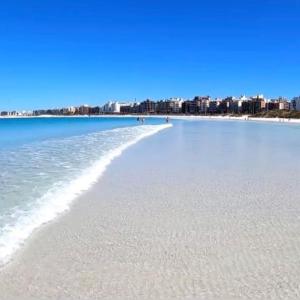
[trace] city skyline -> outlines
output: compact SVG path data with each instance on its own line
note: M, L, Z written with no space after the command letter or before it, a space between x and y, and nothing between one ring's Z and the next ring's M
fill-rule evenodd
M6 108L0 104L0 111L30 111L48 109L52 109L74 107L78 107L88 105L86 106L94 107L98 106L102 107L109 102L126 103L138 103L142 102L146 100L156 101L167 101L171 99L181 99L184 101L188 101L193 99L198 96L194 96L188 97L174 96L170 97L170 96L165 97L153 98L147 97L143 99L139 99L135 98L131 99L107 99L100 101L86 101L80 102L70 101L65 103L61 102L57 105L47 106L43 105L39 106L39 105L29 108ZM202 94L201 98L205 95L211 99L209 100L220 100L232 97L238 100L239 99L245 97L249 99L258 96L262 96L267 101L282 99L289 101L291 101L295 98L299 98L299 95L294 95L291 97L286 97L282 95L277 96L273 97L266 97L264 93L258 93L256 94L248 95L244 94L236 95L228 95L221 97L222 96L213 97L207 94Z
M218 0L209 2L193 1L114 1L110 3L91 0L87 1L30 1L8 2L2 4L0 23L2 37L0 43L0 109L25 109L77 105L87 102L92 105L102 104L108 99L120 100L125 99L167 98L171 95L189 98L199 93L222 97L245 94L254 95L263 91L268 98L283 96L290 98L299 95L300 49L298 18L300 11L299 1L224 1Z
M222 99L218 98L213 99L209 96L196 96L192 99L174 98L155 100L147 99L141 102L133 101L124 102L113 101L109 101L102 105L94 105L66 106L62 107L37 109L29 111L0 111L0 116L18 116L65 115L69 116L84 115L117 114L222 114L229 115L254 114L273 111L272 116L274 116L274 111L277 116L283 116L277 111L287 111L291 112L300 111L300 96L289 99L282 97L271 99L265 98L263 94L254 96L250 97L243 95L239 97L230 96ZM292 115L292 117L299 117L299 113ZM285 117L291 118L291 114L285 114Z

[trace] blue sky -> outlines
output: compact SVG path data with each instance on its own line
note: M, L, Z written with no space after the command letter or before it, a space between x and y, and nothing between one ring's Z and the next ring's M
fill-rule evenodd
M0 109L27 109L75 105L86 103L93 105L100 104L109 99L124 100L128 99L161 98L176 96L189 97L208 94L214 97L232 95L265 93L268 97L283 96L292 97L300 94L300 0L271 1L267 0L226 0L197 1L141 0L137 1L51 0L29 0L19 1L9 0L0 3Z

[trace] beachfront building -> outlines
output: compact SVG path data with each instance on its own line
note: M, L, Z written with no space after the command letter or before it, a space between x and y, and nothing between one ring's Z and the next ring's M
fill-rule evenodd
M90 106L86 105L81 105L83 106L80 106L78 110L80 115L89 115L90 113Z
M125 105L121 107L120 108L120 113L123 114L132 114L133 112L133 107L130 105Z
M93 107L91 107L90 110L90 114L94 115L98 115L102 113L102 111L101 107L97 106Z
M183 100L179 98L170 98L172 99L165 100L161 100L156 103L156 112L159 114L164 114L177 113L181 113Z
M111 113L120 113L120 103L118 102L112 102L111 105Z
M266 100L263 95L256 95L258 96L251 97L250 100L244 101L242 103L242 112L248 114L255 114L262 111L266 109Z
M182 105L182 112L186 114L205 114L209 111L209 107L210 97L208 96L197 96L192 100L188 100L183 102Z
M172 113L181 113L182 111L182 105L184 101L184 99L180 98L169 98L171 99L167 100L169 104L171 114Z
M218 113L219 109L219 106L221 102L221 99L214 99L216 100L211 100L209 103L208 111L209 113L214 114Z
M108 101L102 108L103 113L113 113L117 106L118 105L113 104L115 103L111 101Z
M26 112L21 113L14 111L13 112L5 111L1 112L1 116L33 115L84 115L115 114L180 114L180 113L193 115L202 114L254 114L265 111L278 110L296 110L300 111L300 96L294 98L290 103L286 98L280 97L276 99L266 100L263 95L259 95L249 98L243 95L238 98L231 96L222 99L218 98L211 100L209 96L197 96L192 99L194 100L185 100L181 98L170 98L165 100L155 101L148 99L140 103L135 102L131 103L123 103L115 101L109 101L102 107L97 106L91 107L87 105L83 105L79 107L75 107L59 108L43 110L36 110L32 113Z
M76 107L72 106L71 107L63 108L62 110L62 114L65 115L72 115L76 114Z
M34 116L45 115L46 114L46 110L40 109L42 110L34 110L33 113Z
M266 109L267 111L272 110L290 110L291 106L287 99L283 98L284 97L280 97L277 99L272 99L266 103Z
M147 99L147 100L140 103L139 108L139 113L144 113L142 114L147 113L152 114L156 113L156 110L157 102L153 101L149 99Z
M120 106L118 102L108 101L102 108L103 113L119 113L120 111Z
M62 113L62 109L56 108L55 109L51 109L47 110L47 115L55 115L55 116L63 114Z
M234 113L234 112L236 105L236 101L235 97L231 96L229 96L222 100L219 106L219 112L222 114Z
M294 97L291 102L291 109L293 110L300 111L300 96L296 97Z
M120 106L120 113L123 114L135 114L140 113L140 108L139 103L135 102L133 103L125 103Z
M243 105L242 107L243 102L248 100L248 98L244 96L242 96L238 99L232 96L230 96L223 99L216 98L215 100L209 102L209 112L212 114L231 114L236 113L234 114L239 114L243 112Z
M186 100L182 105L182 112L185 114L196 114L196 103L192 100Z
M49 109L43 110L45 109L38 110L34 110L32 114L32 115L36 116L45 115L62 115L63 109L56 108L54 109Z
M117 101L108 101L102 108L102 112L105 113L117 114L121 113L122 107L126 107L126 109L130 107L132 105L128 103L121 103Z
M198 110L199 113L205 113L203 114L207 113L209 107L210 97L208 96L196 96L194 99L195 102L196 100L196 106Z
M170 101L166 100L161 100L156 103L156 112L159 114L170 114L171 112L171 110Z
M17 116L17 112L15 111L1 111L0 116Z
M243 103L244 101L248 101L249 100L245 95L241 95L240 98L235 101L234 109L234 113L240 114L243 113L242 107L243 109Z

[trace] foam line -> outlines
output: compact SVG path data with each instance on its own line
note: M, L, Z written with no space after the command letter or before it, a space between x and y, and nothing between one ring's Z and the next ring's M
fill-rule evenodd
M162 125L149 125L141 126L145 129L141 132L137 130L137 135L116 148L110 150L91 166L83 171L80 176L72 180L62 189L50 190L39 199L38 199L34 208L24 215L21 215L13 225L8 225L3 228L0 238L0 263L4 264L8 262L14 253L25 241L32 233L35 229L52 220L60 214L68 210L75 198L83 192L89 189L101 176L112 161L121 154L124 150L145 138L155 134L164 129L171 127L171 124L166 124ZM138 127L131 127L133 131ZM115 129L113 131L115 132L119 129Z

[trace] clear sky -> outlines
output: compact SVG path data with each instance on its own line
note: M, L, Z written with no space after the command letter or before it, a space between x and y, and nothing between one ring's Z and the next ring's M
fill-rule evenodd
M267 97L283 96L292 97L300 94L300 0L205 0L188 0L182 1L172 0L104 0L18 0L0 1L0 109L30 109L85 104L100 104L109 99L119 100L152 98L156 99L174 96L189 97L208 94L214 97L232 95L264 93Z

